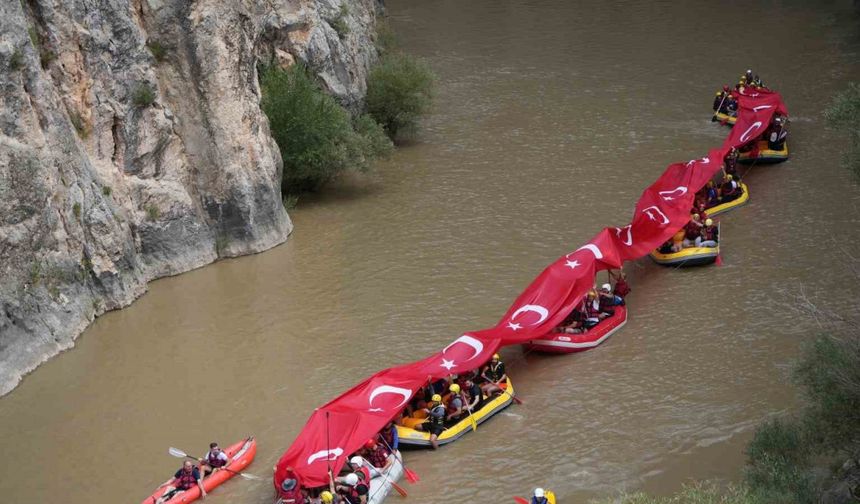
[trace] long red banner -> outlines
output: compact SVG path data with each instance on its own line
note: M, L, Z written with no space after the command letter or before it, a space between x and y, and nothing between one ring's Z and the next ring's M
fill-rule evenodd
M760 138L768 128L774 114L788 115L779 93L763 89L750 89L740 93L737 122L721 147L711 150L706 157L670 165L658 179L642 193L630 224L622 227L607 227L582 246L554 261L524 290L494 327L464 334L435 354L422 360L380 371L314 411L302 431L277 464L274 479L277 488L286 477L289 466L300 485L309 488L328 484L328 465L337 473L348 457L398 414L417 391L428 383L428 378L440 379L452 374L462 374L483 364L502 346L520 344L545 335L563 321L593 285L597 271L620 268L623 262L642 257L661 245L688 222L695 194L720 170L723 160L732 147L739 148Z

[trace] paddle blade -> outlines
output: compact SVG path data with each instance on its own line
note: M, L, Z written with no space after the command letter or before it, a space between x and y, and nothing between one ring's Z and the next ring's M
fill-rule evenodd
M473 431L477 431L477 423L474 417L470 416L471 428L472 426Z
M516 404L520 405L524 404L524 401L523 401L519 398L516 396L512 395L511 397Z
M517 496L513 496L514 500L519 504L529 504L529 501L522 497Z
M237 473L239 476L247 480L258 481L265 481L266 479L256 475L245 473L240 473Z
M170 455L179 458L185 458L189 456L184 452L178 449L173 447L169 447L168 452Z
M390 480L390 481L392 485L399 494L403 497L407 497L408 495L407 491L401 486L392 480Z
M416 473L409 469L404 467L404 472L407 480L411 483L416 483L420 481L420 477Z
M722 256L719 254L718 254L715 261L715 265L718 266L722 266Z

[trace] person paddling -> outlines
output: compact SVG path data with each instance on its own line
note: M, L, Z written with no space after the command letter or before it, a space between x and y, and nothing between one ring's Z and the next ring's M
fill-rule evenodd
M171 499L178 494L189 490L195 486L199 487L201 494L201 498L205 499L207 494L203 486L199 470L191 461L186 460L183 465L174 475L175 476L158 487L167 487L166 492L159 498L155 500L155 504L161 504Z
M424 422L415 426L416 430L422 430L430 433L429 440L433 449L438 449L438 438L445 429L446 408L442 401L442 397L438 394L433 394L427 408L423 409L427 416Z
M230 460L226 453L220 448L217 442L211 442L209 451L203 458L199 459L200 467L203 471L203 476L204 478L220 470L229 464Z
M501 383L507 383L507 377L504 364L500 359L500 355L496 352L492 357L490 362L485 368L481 375L485 382L480 386L484 394L489 397L502 393Z
M546 494L549 493L542 488L536 488L533 493L532 500L531 498L530 504L550 504Z

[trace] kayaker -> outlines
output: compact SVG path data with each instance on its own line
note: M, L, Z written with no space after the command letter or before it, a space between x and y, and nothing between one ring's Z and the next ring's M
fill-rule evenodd
M507 377L504 364L500 359L500 355L496 352L492 357L490 362L483 370L481 377L486 382L481 385L482 392L489 397L502 393L501 383L506 383Z
M179 493L187 491L194 487L195 485L199 487L201 494L201 498L205 499L207 494L203 486L199 470L190 460L186 460L183 465L174 475L175 476L158 487L167 487L165 493L155 501L155 504L161 504L169 500Z
M203 471L203 478L213 473L218 471L229 464L230 460L226 453L220 448L217 442L211 442L209 451L203 458L199 459L200 467Z
M536 488L533 493L533 495L531 500L531 504L548 504L549 502L546 496L546 491L542 488Z
M449 386L449 393L446 408L446 421L453 422L460 420L465 412L464 401L461 395L461 388L458 384L454 383Z
M423 410L427 415L426 421L414 427L418 430L422 430L430 433L429 440L433 449L438 449L438 437L445 429L444 425L446 412L445 406L442 402L442 397L438 394L434 394L427 408Z
M706 219L705 223L701 230L701 234L696 243L696 247L707 247L712 248L717 246L718 240L718 228L714 224L713 219Z

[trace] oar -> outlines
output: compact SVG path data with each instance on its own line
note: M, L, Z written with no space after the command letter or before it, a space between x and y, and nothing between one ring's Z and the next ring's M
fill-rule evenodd
M529 504L529 501L526 499L522 497L517 496L513 496L514 500L519 504Z
M473 432L477 431L477 423L473 415L472 410L469 404L467 402L466 404L466 408L468 412L468 417L470 421Z
M240 476L245 479L249 480L260 481L265 481L265 479L261 477L251 474L239 472L229 469L225 467L220 468L220 469ZM198 458L190 455L178 449L173 447L169 447L168 451L170 455L179 458L188 458L194 460L198 460Z
M505 389L499 386L499 389L504 393L511 397L512 399L516 404L520 405L524 404L524 401L523 401L509 392Z
M727 92L723 92L723 97L721 101L712 118L712 122L716 122L717 120L717 115L718 115L725 100L728 95L728 93Z
M392 479L382 470L376 468L376 472L392 485L392 486L403 498L408 497L408 494L406 490ZM362 457L363 464L365 464L375 469L375 467L368 461Z
M406 479L411 483L416 483L421 480L418 475L411 470L406 467L405 463L400 455L399 451L393 449L387 442L384 437L380 436L383 442L389 450L393 453L400 463L403 468Z

